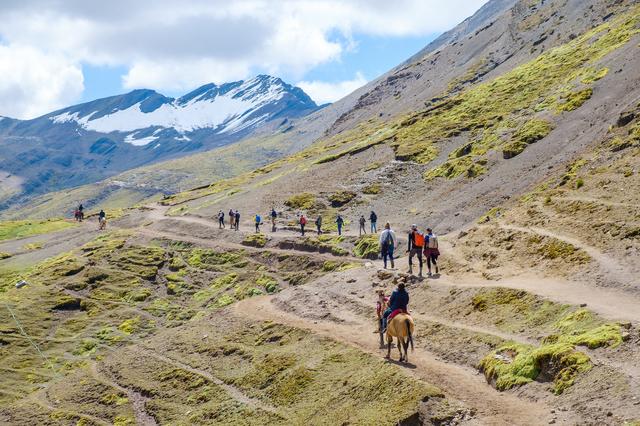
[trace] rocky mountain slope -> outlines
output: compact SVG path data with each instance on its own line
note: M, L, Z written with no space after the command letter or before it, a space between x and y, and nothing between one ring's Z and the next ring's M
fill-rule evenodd
M489 52L508 48L515 37L525 41L515 55L485 74L476 67L482 55L426 90L420 106L409 96L395 98L410 108L388 118L375 108L392 104L387 77L371 84L382 95L377 103L355 102L328 125L320 125L321 110L303 120L322 135L314 143L300 142L300 150L254 170L168 196L159 203L109 212L108 232L98 232L93 221L72 225L62 220L9 221L0 228L0 321L0 355L3 360L0 393L0 422L68 424L351 424L456 425L637 424L640 419L640 287L639 180L640 152L640 54L640 6L635 2L613 1L574 2L567 0L489 2L483 11L499 11L483 31L453 31L459 38L438 46L437 62L454 59L461 43L478 48L472 39L496 30ZM375 333L375 290L391 291L401 281L408 286L416 331L408 364L398 363L395 348L388 362ZM423 279L406 274L405 231L411 223L433 227L440 236L440 273ZM359 236L353 223L374 209L382 222L390 221L400 237L396 270L382 270L376 235ZM299 213L323 216L323 234L300 237L295 224ZM265 215L273 205L279 212L277 232L253 232L253 213ZM239 232L219 228L212 215L236 207L243 214ZM344 235L338 237L333 219L338 212L348 221ZM260 140L275 148L289 135L280 133ZM174 167L176 175L188 165ZM29 284L15 288L21 278ZM47 212L47 201L37 207Z
M32 120L23 121L6 118L0 119L0 170L12 176L14 185L7 178L0 180L3 190L18 198L96 181L138 166L230 144L262 130L270 132L290 127L290 120L303 116L319 108L301 89L287 84L278 78L262 75L253 79L220 85L210 84L201 87L177 99L169 98L151 90L135 90L127 94L105 98L60 110ZM5 206L12 201L8 197L3 196Z

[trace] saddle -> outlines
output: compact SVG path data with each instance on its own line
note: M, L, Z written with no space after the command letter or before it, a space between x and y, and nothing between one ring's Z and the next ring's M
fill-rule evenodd
M397 315L402 313L403 314L408 314L408 312L406 310L402 309L397 309L393 311L392 311L388 318L388 322L389 322Z

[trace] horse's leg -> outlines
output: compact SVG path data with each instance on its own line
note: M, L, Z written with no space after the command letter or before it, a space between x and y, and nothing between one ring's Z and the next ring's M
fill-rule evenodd
M379 319L379 332L380 344L380 348L384 348L384 336L382 332L382 319Z
M403 338L399 336L398 337L398 348L400 356L399 362L400 361L401 363L404 359L402 351L403 342Z
M408 363L408 352L409 342L408 337L406 341L406 342L403 343L405 356L404 359L405 363Z

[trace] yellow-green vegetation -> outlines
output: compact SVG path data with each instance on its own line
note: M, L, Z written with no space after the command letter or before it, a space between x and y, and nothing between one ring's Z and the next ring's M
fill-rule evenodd
M41 242L34 242L32 243L24 244L23 249L28 250L38 250L43 248L44 246L45 245Z
M254 234L250 234L245 237L242 242L243 245L262 248L267 244L267 236L263 233L256 233Z
M191 252L187 261L190 266L213 271L222 271L221 266L230 266L238 268L241 268L247 265L247 261L242 250L232 250L221 252L208 249L195 248Z
M331 340L316 337L308 332L271 323L250 323L229 315L207 319L207 326L225 333L211 333L203 340L200 325L189 326L158 339L145 342L145 347L190 366L194 366L232 386L245 395L265 405L273 407L273 411L266 411L258 405L239 400L204 375L182 369L132 348L106 359L107 368L118 373L118 378L124 386L136 388L150 397L145 407L161 424L188 422L194 424L271 424L278 425L323 423L332 424L363 424L394 425L416 413L422 400L442 398L442 393L436 388L404 374L399 367Z
M584 104L588 100L592 97L593 91L590 87L586 89L580 90L567 93L562 97L561 101L556 108L556 112L572 111L578 108Z
M363 188L362 192L365 194L374 195L380 194L382 188L380 184L378 183L373 183Z
M534 60L524 64L490 82L477 85L436 103L401 122L393 143L397 159L427 163L436 157L438 142L465 132L470 132L471 146L468 155L480 159L490 150L501 150L512 142L512 138L499 136L511 132L513 137L522 123L530 122L539 110L556 110L556 105L563 105L563 109L577 108L587 97L592 89L584 87L582 80L594 80L594 68L606 55L624 45L639 31L637 25L640 20L638 9L634 8L631 13L599 26L570 42L544 53ZM452 154L446 165L440 167L440 172L427 172L427 178L438 176L454 177L464 174L475 176L481 171L476 160L462 162ZM600 71L597 76L606 74ZM515 147L510 146L508 152Z
M332 207L340 207L350 202L358 196L355 192L346 190L342 190L329 195L328 199L331 203Z
M354 250L354 254L360 258L373 259L377 259L379 254L379 245L378 236L375 234L369 234L361 236L357 239L355 245Z
M572 244L557 239L553 239L539 246L538 253L542 255L543 258L548 259L559 259L571 260L578 263L585 263L591 260L590 256L585 252L580 250ZM541 241L533 236L532 243L537 244Z
M0 222L0 241L50 233L76 226L74 222L67 221L60 219L53 219L49 220L32 220L6 221Z
M528 383L541 377L554 383L554 392L561 393L573 383L578 374L589 370L592 366L589 357L576 348L580 346L596 349L602 347L616 347L622 343L622 332L620 324L605 321L589 311L544 300L527 292L503 288L480 290L471 300L472 312L483 312L484 318L492 318L496 326L509 330L523 327L547 333L539 346L508 342L502 345L481 360L479 367L484 373L488 381L494 381L498 389L503 390Z
M367 165L364 169L365 172L368 171L379 169L383 165L381 162L375 161L377 162L373 162Z
M516 131L511 142L504 146L503 151L503 157L507 159L515 157L526 149L527 145L537 142L547 136L553 128L552 124L545 120L533 119L524 124L523 126Z
M3 260L11 257L12 255L12 254L5 252L0 252L0 260Z
M311 210L315 208L316 204L316 195L309 193L303 193L292 196L283 203L288 207L292 209Z

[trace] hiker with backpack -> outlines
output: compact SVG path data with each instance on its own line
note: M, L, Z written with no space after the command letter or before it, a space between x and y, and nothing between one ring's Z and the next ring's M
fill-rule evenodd
M319 214L315 222L315 223L317 230L317 234L320 235L322 234L322 229L321 231L322 223L322 216L320 215Z
M373 233L377 233L377 216L375 212L371 210L370 215L370 231L373 235Z
M409 269L408 273L413 275L413 257L417 256L419 263L419 277L422 277L423 263L423 258L422 256L425 245L425 235L418 231L417 225L411 225L411 230L408 236L408 247L407 251L409 254Z
M235 230L238 231L239 231L240 215L240 214L238 210L236 210L234 215L235 217Z
M384 269L387 269L387 259L389 259L391 268L394 269L394 250L397 245L397 239L395 233L391 228L388 222L385 224L385 228L380 235L379 239L381 252L384 264Z
M275 209L276 208L272 208L270 216L271 216L272 230L272 232L276 232L276 225L277 213Z
M219 225L219 229L225 228L224 218L225 216L224 212L221 210L219 210L217 217L218 217Z
M336 218L336 222L338 234L340 237L342 234L342 228L344 224L344 220L341 215L338 214Z
M365 223L366 225L366 220L364 217L364 215L361 215L359 219L359 236L362 236L363 233L366 234Z
M262 220L260 215L258 214L256 214L255 217L255 232L257 233L261 232L260 231L261 220Z
M431 267L431 262L434 265L436 274L439 274L439 270L437 260L440 254L438 246L438 238L433 232L431 228L427 228L427 232L425 244L424 252L426 259L428 270L428 276L432 276Z

